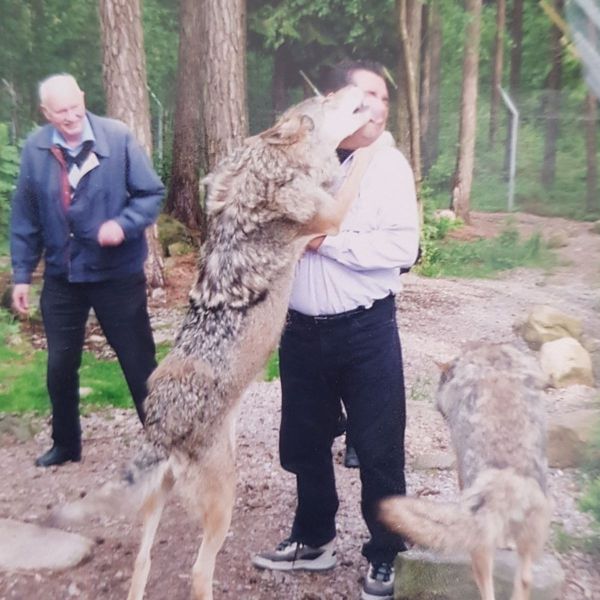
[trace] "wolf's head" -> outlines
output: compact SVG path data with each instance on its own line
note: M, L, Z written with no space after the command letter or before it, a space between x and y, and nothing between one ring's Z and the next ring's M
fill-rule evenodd
M289 145L301 143L305 140L315 147L331 152L338 146L341 141L355 132L368 122L371 115L369 110L363 103L365 93L353 84L327 96L318 96L312 97L290 108L284 113L273 127L259 135L266 143L276 145Z

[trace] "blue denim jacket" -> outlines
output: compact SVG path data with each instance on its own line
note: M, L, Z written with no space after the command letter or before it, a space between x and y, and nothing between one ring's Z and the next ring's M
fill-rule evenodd
M11 221L11 254L14 283L29 283L33 272L44 254L45 274L65 277L72 282L89 282L120 278L142 271L147 252L144 230L157 219L165 188L151 165L150 161L129 130L119 121L97 116L87 112L96 140L92 149L98 159L99 165L84 176L78 184L68 210L63 209L60 190L61 170L59 162L51 153L53 128L49 124L32 133L27 140L22 153L20 173L12 204ZM113 218L123 229L126 238L120 246L102 248L97 241L98 230L103 223Z

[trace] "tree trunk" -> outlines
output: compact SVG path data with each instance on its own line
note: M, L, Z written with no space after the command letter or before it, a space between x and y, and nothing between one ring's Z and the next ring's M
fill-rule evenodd
M244 0L229 0L226 4L219 0L201 0L201 31L200 38L202 47L201 90L201 160L204 171L208 172L225 156L247 137L248 125L246 95L246 13Z
M543 166L542 164L541 182L546 189L554 185L556 165L557 141L559 136L560 122L560 98L562 82L562 62L563 48L561 42L562 33L558 27L553 26L551 31L550 38L551 69L547 79L547 89L544 104L544 115L546 123ZM565 0L555 0L555 7L558 13L562 14Z
M169 214L186 225L192 230L201 234L205 225L200 203L200 100L202 85L201 75L203 58L201 44L201 4L195 0L181 0L180 7L179 40L177 86L174 120L173 149L170 185L165 210Z
M598 195L597 174L597 149L598 107L597 100L592 92L588 92L585 102L586 142L586 159L587 163L586 182L587 195L586 208L588 213L597 213L600 209L600 200Z
M470 199L474 170L475 140L476 131L479 51L480 43L482 0L465 0L465 8L469 16L469 20L466 30L463 65L463 78L461 98L461 108L458 152L451 206L457 215L466 223L470 224Z
M504 56L504 43L506 20L506 0L497 0L496 31L494 42L491 90L489 138L490 147L494 148L498 127L498 117L501 97L499 88L502 83Z
M423 170L426 174L437 159L439 152L439 129L440 107L441 70L442 27L439 9L434 5L427 5L427 11L428 15L426 29L425 48L423 54L423 68L421 102L421 130L423 162Z
M510 57L511 59L510 66L509 84L511 94L515 99L518 94L520 87L521 75L522 53L523 29L523 0L513 0L513 5L511 21L511 50Z
M419 69L422 4L419 0L397 0L397 10L399 41L399 83L398 114L399 142L400 146L410 160L418 190L421 180L420 118L419 113Z
M399 92L397 100L396 122L397 128L397 141L400 148L413 164L413 146L411 130L411 123L416 116L418 122L419 71L421 23L423 6L421 0L396 0L397 27L399 42L398 47L397 80ZM417 107L411 115L411 102L414 102L416 93Z
M152 147L149 103L140 4L140 0L100 0L99 4L103 46L103 77L107 108L107 114L122 121L129 127L140 144L150 156ZM164 269L156 225L146 229L149 252L145 267L148 284L152 288L164 287Z

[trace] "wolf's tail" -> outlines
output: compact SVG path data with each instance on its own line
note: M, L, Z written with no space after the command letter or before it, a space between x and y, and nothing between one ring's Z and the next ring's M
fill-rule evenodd
M160 449L148 444L144 444L132 462L127 466L120 479L108 482L96 490L91 492L80 499L60 506L53 510L49 519L49 524L59 526L80 522L88 517L96 515L120 515L135 514L147 499L155 492L161 489L168 491L173 487L174 477L170 458Z
M382 501L380 508L380 519L391 530L424 547L447 552L469 552L480 546L501 546L515 540L525 528L537 530L531 534L539 541L539 546L543 546L549 513L549 504L543 491L535 480L517 475L512 469L490 469L481 474L470 488L466 489L457 503L440 503L426 499L400 496L388 498Z

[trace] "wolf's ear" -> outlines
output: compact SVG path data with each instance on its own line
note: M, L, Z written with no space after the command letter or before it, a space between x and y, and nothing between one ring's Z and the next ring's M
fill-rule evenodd
M314 129L314 123L312 119L305 115L296 115L285 119L277 123L271 128L260 134L260 137L267 143L273 145L287 145L296 143L303 137L305 133Z
M301 119L301 124L302 128L306 131L312 131L315 129L315 125L314 121L310 116L306 115L302 115L300 121Z

